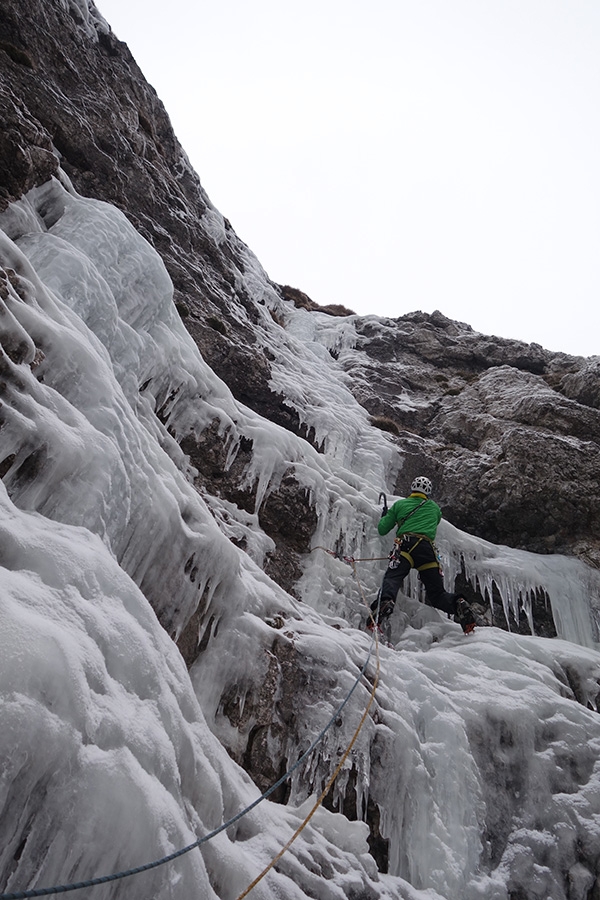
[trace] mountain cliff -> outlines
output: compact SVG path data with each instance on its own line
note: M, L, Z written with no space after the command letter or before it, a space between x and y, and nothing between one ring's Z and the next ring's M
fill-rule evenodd
M332 788L290 849L254 890L257 897L376 898L594 898L600 890L599 525L595 509L599 432L598 362L484 335L441 314L406 313L393 320L316 306L299 289L274 284L207 196L172 131L165 109L91 0L7 0L0 11L0 103L2 108L0 211L0 506L2 759L0 889L8 893L77 882L142 865L179 850L227 822L293 768L272 797L178 861L89 890L105 897L236 898L280 851L342 762ZM472 638L420 601L418 581L410 579L391 619L391 647L376 648L363 626L390 548L376 534L380 490L399 497L422 472L431 476L445 515L438 538L447 584L467 592L482 623Z

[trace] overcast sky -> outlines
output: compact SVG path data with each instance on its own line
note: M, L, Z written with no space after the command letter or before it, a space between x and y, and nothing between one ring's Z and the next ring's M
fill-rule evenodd
M116 35L126 43L168 110L178 136L213 202L255 253L273 280L300 288L320 304L341 303L355 311L395 317L417 309L442 312L483 332L539 343L550 349L585 355L600 354L600 1L592 0L247 0L96 0Z

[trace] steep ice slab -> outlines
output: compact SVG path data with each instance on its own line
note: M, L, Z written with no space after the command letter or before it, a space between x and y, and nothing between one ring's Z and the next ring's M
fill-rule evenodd
M23 508L34 509L56 520L83 526L100 535L110 549L139 584L155 597L157 607L166 617L171 614L161 595L176 590L176 604L186 609L196 602L199 583L182 577L184 563L194 556L200 546L209 547L216 541L222 549L214 554L214 563L221 559L221 577L226 581L235 570L236 554L219 532L200 498L194 495L181 471L140 425L103 360L72 328L56 325L39 310L21 303L20 318L28 321L29 332L35 336L37 345L44 347L45 359L34 374L27 366L14 364L7 356L3 359L4 378L2 456L7 461L5 479L13 498ZM213 567L212 580L218 583L218 569ZM168 541L171 552L166 557L162 549ZM171 620L177 626L177 614Z
M508 900L513 894L567 900L562 885L567 877L593 878L600 839L600 653L564 641L514 635L495 628L479 628L472 637L464 637L460 627L430 610L432 621L422 620L419 629L405 628L395 650L381 647L381 676L374 707L332 791L334 807L361 818L374 803L379 809L381 835L389 841L389 875L448 900ZM306 614L271 625L250 614L226 633L218 632L191 673L200 697L215 683L223 685L221 703L202 701L216 734L231 748L235 758L255 759L260 747L273 772L290 766L329 720L348 691L368 653L369 635L350 628L344 620ZM348 708L336 718L335 726L292 779L291 804L303 803L325 785L349 741L368 699L374 662ZM224 662L228 649L233 648L229 667ZM536 894L528 894L528 884L536 884Z
M194 840L194 835L220 822L224 810L222 752L205 727L183 663L141 593L117 565L100 541L84 529L61 525L14 508L0 484L2 648L0 659L3 771L0 804L2 890L54 885L103 874L156 858ZM199 852L189 854L175 870L184 895L192 896L200 884L204 896L215 896ZM158 870L129 885L130 897L154 893L171 896L173 871ZM114 887L100 890L103 897L118 896Z
M36 511L50 534L86 535L93 530L105 541L97 559L102 570L110 551L150 595L152 586L163 584L174 626L187 618L183 601L196 602L210 573L215 630L231 634L230 622L254 606L262 617L273 607L289 614L291 600L251 567L219 531L207 507L186 481L186 463L154 410L164 398L169 425L199 427L216 416L237 440L242 428L253 429L267 447L269 437L277 450L255 474L272 482L292 459L325 508L350 483L358 496L366 490L359 479L336 464L334 475L328 463L305 442L298 441L234 403L229 392L207 368L177 321L170 322L169 286L157 257L118 211L76 197L54 182L16 207L22 215L16 228L12 209L3 222L21 247L7 237L2 240L2 262L13 270L7 297L15 322L30 337L21 360L3 357L7 400L2 452L13 459L5 476L14 501ZM206 850L212 880L226 885L230 859L221 841ZM201 579L188 589L177 582L184 562L194 558L193 547L201 549ZM345 896L344 882L356 886L356 860L341 861L345 874L340 883L332 877L331 896ZM57 881L69 878L60 868L63 848L55 845L48 857ZM120 253L128 258L127 275L108 281L111 267L118 267ZM322 835L309 841L325 848L325 858L340 855ZM238 811L242 790L231 790L227 808ZM64 554L49 542L49 558L58 564ZM67 567L60 587L67 593L71 572ZM115 779L123 786L129 777L127 766ZM132 659L142 673L154 663ZM55 683L72 678L65 665ZM126 866L123 853L109 869ZM288 896L302 896L302 888L289 887ZM130 690L145 699L143 683ZM149 799L138 796L136 809L142 810ZM395 884L394 896L403 896L402 889ZM27 571L36 567L29 561L22 563ZM282 825L274 812L277 835ZM144 282L146 269L156 276ZM128 291L138 298L131 307ZM46 558L32 554L44 567ZM168 539L170 553L161 551ZM219 697L219 682L211 690Z
M1 224L18 245L3 237L3 259L21 273L18 289L9 284L5 322L25 361L31 365L39 348L34 377L12 362L11 394L3 455L16 454L8 479L14 498L22 505L97 532L158 606L172 599L165 619L176 632L207 588L210 596L236 572L237 558L220 535L213 517L237 521L258 564L270 547L256 521L210 497L206 506L188 483L189 467L172 435L201 434L208 423L217 421L232 462L243 437L252 440L253 454L245 475L245 486L256 485L256 508L290 468L313 500L319 521L313 544L363 558L386 556L388 545L376 534L376 495L400 459L385 435L369 425L365 413L346 390L343 374L325 346L332 325L301 310L288 310L290 336L264 312L263 341L283 348L280 369L300 389L318 396L329 426L337 415L344 423L341 457L316 453L310 445L242 407L204 362L173 308L171 283L159 257L116 208L79 197L54 180L31 193L1 217ZM516 608L520 598L530 616L529 586L544 586L552 570L551 599L560 636L586 644L597 640L596 612L588 597L596 590L594 573L577 563L568 575L561 560L503 553L458 533L444 545L444 525L439 532L451 582L461 560L484 587L497 583L507 610ZM308 604L360 622L362 600L344 565L317 552L307 559L299 593ZM359 568L366 594L374 598L384 566L376 564ZM269 286L256 263L248 268L256 290L269 303ZM212 561L221 563L210 571L199 565L200 548L213 545ZM353 342L353 322L344 320L340 326L349 353ZM48 477L18 480L20 469L44 469ZM172 567L165 569L163 547L168 543ZM149 540L147 522L154 521Z
M368 532L375 534L372 521L378 489L334 459L317 453L311 445L237 404L226 387L205 364L173 308L171 284L159 258L119 211L105 204L81 198L54 181L32 192L2 217L2 224L14 241L4 238L2 259L20 273L17 288L8 286L16 324L30 342L28 361L38 347L44 354L32 372L10 361L8 417L3 436L2 457L16 456L5 478L15 502L54 518L87 527L101 537L160 612L163 623L176 635L201 598L209 619L208 603L231 610L231 596L242 599L235 587L240 557L224 536L243 534L251 556L260 564L271 545L253 516L216 497L200 498L188 482L189 467L172 435L202 434L208 423L216 421L231 464L243 438L252 441L253 452L241 486L256 487L256 510L290 468L314 501L319 523L314 542L352 552ZM306 580L300 589L311 604L346 614L344 598L329 581L329 567L317 553L306 561ZM362 410L351 429L356 452L373 461L373 475L381 476L389 449L380 455L376 429L366 429Z
M201 360L174 307L172 283L159 255L136 231L120 211L108 204L82 197L53 179L9 207L0 218L0 226L27 256L39 279L54 296L55 305L68 307L87 327L85 334L93 333L109 358L118 382L129 402L135 407L142 384L144 396L152 398L160 410L171 395L184 390L207 393L202 377L214 388L215 376ZM49 308L49 301L42 296L38 301L45 309Z
M370 521L377 491L366 477L349 471L339 460L319 454L307 443L238 404L226 387L207 366L182 324L172 302L172 285L159 257L116 208L80 197L54 179L30 193L1 216L3 262L18 273L7 297L17 339L29 341L27 362L36 361L33 374L11 360L9 419L2 458L15 456L6 479L15 502L60 520L82 525L101 535L116 557L163 613L165 624L177 632L207 587L211 595L235 573L238 562L227 541L220 541L213 515L222 522L233 519L248 535L248 546L259 563L268 547L256 521L211 496L206 506L188 482L192 472L176 441L189 434L201 435L209 423L218 423L219 436L228 450L228 466L234 461L242 438L252 441L252 456L241 487L256 487L256 510L289 469L310 495L319 516L319 539L329 544L354 542ZM318 369L320 383L333 382L322 402L336 416L345 416L349 441L348 458L379 482L391 458L392 450L365 422L365 413L342 387L336 387L332 368ZM295 345L306 379L314 354ZM264 319L276 327L263 306ZM165 545L171 565L165 568ZM210 560L208 570L199 559Z
M233 454L241 435L254 428L257 446L272 448L262 465L257 454L251 477L272 485L291 461L313 493L320 513L319 543L359 555L386 555L388 542L377 537L375 501L379 487L242 408L206 366L172 314L168 287L155 254L115 210L78 198L53 184L51 193L36 196L30 226L13 235L39 267L37 275L14 242L3 242L4 258L20 275L8 293L9 310L26 335L21 359L2 359L10 397L10 426L1 433L32 453L40 433L49 437L50 458L32 457L41 472L31 509L52 499L56 515L87 529L106 498L113 505L101 532L107 547L135 522L126 545L128 566L137 560L151 583L162 574L165 541L181 563L199 557L184 553L193 546L201 550L201 578L208 571L221 588L211 598L216 613L211 640L193 676L212 727L240 753L247 732L224 720L235 704L251 729L253 691L276 666L273 628L265 620L268 614L283 612L293 637L282 632L282 645L296 647L297 671L307 679L298 681L298 732L291 732L284 756L293 755L342 695L366 648L367 636L347 627L361 605L349 566L326 555L306 573L314 607L331 610L330 601L340 603L339 617L327 620L308 609L295 625L298 607L253 567L219 531L207 506L186 481L186 464L164 424L181 433L217 419ZM481 847L482 795L475 790L476 809L462 781L453 788L444 779L448 745L455 747L468 785L482 767L465 740L469 689L464 688L458 711L453 705L446 716L443 693L434 689L453 667L445 656L426 678L414 662L396 678L389 674L396 658L387 653L377 718L370 723L351 763L358 775L357 807L364 810L369 792L380 806L390 835L396 835L397 866L426 890L454 900L462 868L471 873L468 887L474 895L503 897L531 856L542 865L542 841L517 805L506 847L498 843L502 867L472 868ZM229 874L242 857L249 873L258 874L252 851L266 861L299 814L273 807L268 833L246 821L232 850L225 839L208 848L204 859L221 896L230 893ZM312 890L315 866L328 873L326 859L339 856L333 836L342 829L325 816L318 816L327 835L306 833L305 858L292 854L286 896L304 896ZM459 628L434 614L438 622L407 633L401 656L430 657L445 641L464 640ZM370 873L366 864L344 857L326 881L333 897L355 889L356 871ZM339 747L330 737L322 756L311 761L305 781L297 786L300 802L331 769ZM239 809L244 792L257 796L246 780L229 782L227 761L216 755L226 814ZM582 655L554 684L586 684L587 697L593 697L593 667ZM594 843L594 799L575 783L576 802L592 811L579 816L578 839ZM596 741L589 724L570 733L561 722L550 753L560 759L559 742ZM173 607L187 596L191 607L204 582L176 588L166 575L164 585ZM398 876L371 886L377 895L416 896ZM580 884L585 879L570 843L560 858ZM345 738L359 711L354 705L339 727L339 739ZM517 733L518 763L531 756L530 731L523 746ZM353 780L344 772L334 796L339 803ZM554 809L569 823L572 811L553 797ZM508 694L521 688L490 671ZM128 260L122 274L109 279L123 252ZM32 479L17 486L6 478L18 501ZM425 856L423 835L432 835L431 862ZM117 516L130 491L133 512ZM375 564L367 577L375 587L382 573ZM414 851L412 862L403 860L403 839ZM404 773L409 784L390 782L390 774ZM480 661L462 675L470 686ZM22 565L29 580L37 555ZM68 527L46 521L51 535ZM498 768L502 766L502 726L499 730ZM109 554L101 548L99 580ZM402 830L393 815L400 797ZM144 267L150 266L157 277L144 281ZM48 288L39 273L56 280ZM47 355L41 362L35 358L40 347ZM106 371L110 390L101 393ZM176 621L185 620L186 611L179 608ZM54 593L42 604L52 609ZM504 796L501 781L494 800ZM211 510L218 509L218 498L211 498ZM62 558L53 544L51 557ZM69 528L70 542L79 529ZM130 307L129 291L138 298ZM132 694L145 688L135 683Z
M462 532L447 522L442 522L438 532L438 541L444 564L445 576L451 586L462 568L470 581L491 599L493 583L500 592L507 622L510 611L518 622L520 605L527 615L532 633L534 629L531 604L536 591L541 590L549 597L558 637L596 650L600 645L600 573L579 560L559 555L541 555L495 545Z
M18 408L4 434L3 457L16 456L6 478L15 501L51 516L90 528L100 534L122 564L164 613L164 622L176 632L208 587L210 595L236 577L239 556L219 531L212 516L220 511L218 498L209 498L210 509L189 483L189 466L172 435L201 434L209 422L217 421L232 463L243 436L252 440L255 452L245 477L247 486L257 483L257 506L291 466L295 466L300 482L316 496L331 473L325 461L310 446L236 403L225 386L205 364L173 308L171 284L159 257L116 208L78 197L53 180L11 207L1 222L11 240L3 236L3 262L20 273L18 287L8 286L16 324L31 341L28 359L41 349L34 375L10 362L12 399L8 409ZM45 452L40 477L18 478L24 463L41 449ZM253 544L257 559L265 553L256 518L245 525L258 531Z
M84 529L52 522L37 514L16 510L0 483L0 603L3 625L0 635L0 703L1 709L0 750L4 763L0 789L0 891L65 884L113 873L152 861L192 843L255 800L259 792L208 731L182 659L139 590L116 563L100 540ZM303 810L288 809L266 801L225 833L168 865L95 890L99 897L145 900L150 896L187 900L235 897L248 885L303 820ZM282 895L301 900L318 879L325 879L324 896L343 900L358 893L374 898L418 896L398 880L390 888L380 881L366 845L364 826L321 812L257 894L267 900Z
M2 224L29 253L30 260L6 234L0 234L0 255L13 280L6 285L6 305L33 342L36 356L29 366L5 356L2 457L6 461L4 479L16 504L58 520L82 526L100 535L120 563L152 599L166 626L176 632L190 615L207 585L212 592L235 575L238 554L218 529L207 507L188 482L186 459L154 410L175 391L200 392L204 375L212 388L217 379L204 364L172 308L169 279L157 255L119 212L104 204L81 200L53 181L14 206L2 217ZM127 262L113 279L120 292L116 296L104 275L118 266L120 253ZM199 565L199 552L212 548L210 571ZM100 266L84 251L96 246ZM43 229L62 226L62 235ZM212 414L200 405L197 416ZM121 303L130 321L121 316Z
M431 825L431 837L423 844L416 833L396 832L401 854L396 871L421 888L428 883L440 890L439 878L448 878L443 895L473 898L503 897L523 890L523 896L565 897L563 886L566 875L580 860L589 874L594 871L599 839L600 783L598 693L600 669L600 654L561 641L517 636L492 628L477 630L473 639L450 635L431 643L429 651L413 650L410 633L398 647L397 668L386 673L385 686L396 699L394 710L399 711L398 696L408 696L413 732L420 735L433 803L441 803ZM453 863L442 872L435 867L436 842ZM423 804L403 804L413 818L417 809L423 815ZM479 845L476 867L469 872L468 859L474 860L474 845ZM465 887L459 882L461 856L464 861ZM587 847L585 861L579 856L581 846ZM390 834L398 823L389 822ZM410 796L412 784L403 786Z

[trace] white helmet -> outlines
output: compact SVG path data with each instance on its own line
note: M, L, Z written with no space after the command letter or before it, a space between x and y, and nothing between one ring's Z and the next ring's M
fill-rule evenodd
M416 492L420 492L425 494L429 497L431 495L433 488L431 481L426 477L420 476L415 478L411 485L411 491Z

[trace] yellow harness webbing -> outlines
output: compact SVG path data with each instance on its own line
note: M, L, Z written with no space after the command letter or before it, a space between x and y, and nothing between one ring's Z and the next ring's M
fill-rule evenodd
M400 546L405 537L412 536L418 538L408 551L400 550L400 555L409 561L411 568L415 568L418 572L439 567L438 561L429 562L421 566L417 567L411 554L424 539L433 545L433 543L427 535L421 535L408 533L399 538L395 538L395 543Z

